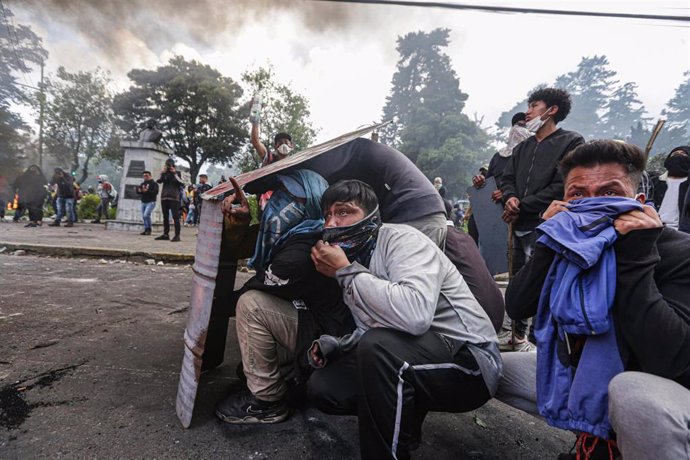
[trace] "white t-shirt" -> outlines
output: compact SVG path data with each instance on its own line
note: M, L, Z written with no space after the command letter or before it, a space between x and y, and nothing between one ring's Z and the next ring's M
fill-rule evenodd
M661 205L659 209L659 215L662 221L666 226L677 230L679 222L679 208L678 204L679 198L679 186L689 178L673 178L669 177L666 179L667 185L667 190L665 194Z

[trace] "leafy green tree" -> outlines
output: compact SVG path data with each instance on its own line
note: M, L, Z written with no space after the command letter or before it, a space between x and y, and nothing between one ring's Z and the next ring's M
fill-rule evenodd
M19 162L25 158L21 151L28 142L29 128L22 118L13 109L18 105L27 104L34 95L28 88L22 86L18 76L30 73L29 65L39 64L47 59L48 53L42 46L42 40L27 26L20 24L15 24L13 20L14 14L7 8L0 4L0 170L1 174L10 177L17 175L21 166Z
M155 70L133 69L127 75L133 83L129 90L115 96L113 107L120 127L129 135L137 138L145 122L150 119L156 120L159 128L164 134L163 141L173 149L176 155L189 163L191 177L195 179L204 163L224 164L234 159L246 141L247 136L239 103L243 93L242 88L230 78L222 76L217 70L193 60L189 62L179 55L170 59L167 65L161 66Z
M45 109L45 142L49 153L61 162L69 163L70 172L75 173L82 170L78 182L84 182L89 175L89 166L92 161L109 142L113 128L112 95L109 88L111 81L108 74L100 69L84 72L70 73L60 66L55 76L48 79L48 98Z
M397 50L400 56L392 81L392 88L383 110L383 119L393 121L381 131L381 141L395 147L406 155L429 177L440 175L451 195L461 194L469 183L469 179L482 161L486 161L490 154L488 150L488 137L481 127L462 113L467 96L460 88L458 76L451 66L450 58L442 51L449 43L449 30L439 28L427 33L422 31L409 33L397 39Z
M270 149L273 145L273 136L279 132L286 132L291 135L296 152L309 146L314 142L317 132L309 118L310 114L309 101L305 96L300 94L288 85L279 83L275 79L273 67L269 66L242 73L242 81L250 97L260 93L262 98L261 121L261 135L263 144ZM260 167L261 161L251 145L247 145L236 164L243 173ZM251 100L244 105L242 112L248 119Z

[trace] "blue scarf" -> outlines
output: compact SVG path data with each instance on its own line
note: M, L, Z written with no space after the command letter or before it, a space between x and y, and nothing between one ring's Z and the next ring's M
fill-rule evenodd
M282 176L278 176L279 180L285 177L297 182L301 188L300 192L304 195L306 202L302 203L284 189L275 190L262 214L254 255L248 262L249 266L257 270L266 268L270 260L272 250L279 246L291 236L298 234L318 232L322 229L324 221L321 214L320 199L328 184L320 175L310 170L299 169Z
M378 206L369 215L353 225L340 227L325 228L323 232L323 240L331 244L336 245L342 248L350 262L357 262L368 268L371 257L376 246L378 232L381 226L381 220Z
M608 384L613 377L624 370L617 343L611 310L616 292L616 263L613 245L618 236L612 222L621 214L634 210L642 210L641 204L631 198L597 197L568 202L568 211L561 212L536 228L540 236L536 244L548 247L556 253L541 292L535 324L535 334L538 344L537 367L537 404L540 413L550 425L560 428L585 432L606 439L610 439L612 428L608 419ZM584 343L576 365L577 355L573 351Z

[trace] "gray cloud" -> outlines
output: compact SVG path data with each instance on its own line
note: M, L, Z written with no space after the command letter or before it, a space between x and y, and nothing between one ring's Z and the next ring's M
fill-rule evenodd
M187 40L201 47L217 46L217 37L220 33L235 29L239 29L271 15L288 12L300 18L302 25L310 32L338 32L359 30L366 34L376 20L371 13L373 7L312 1L270 0L118 0L23 0L16 4L10 2L10 8L21 8L29 12L40 22L56 22L64 25L84 36L93 46L117 61L124 60L125 47L122 41L126 35L125 31L144 42L156 54L178 41Z

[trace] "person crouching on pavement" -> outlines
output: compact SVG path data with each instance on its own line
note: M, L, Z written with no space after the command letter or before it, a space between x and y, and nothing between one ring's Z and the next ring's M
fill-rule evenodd
M422 423L428 411L463 412L474 410L488 401L496 390L501 374L502 365L496 332L488 316L476 300L460 273L434 242L416 229L404 224L381 224L376 195L370 186L358 180L344 180L331 185L325 192L321 202L325 223L323 237L312 249L312 257L317 271L336 280L343 290L343 298L362 333L355 348L338 359L324 361L318 346L310 349L311 360L324 367L314 372L308 383L308 397L324 412L339 414L358 414L361 458L409 458L410 451L419 443Z
M301 169L277 177L279 184L274 191L262 215L255 253L251 262L257 273L243 287L235 308L237 333L247 390L232 394L220 401L216 408L216 415L226 423L237 424L275 423L285 420L290 415L287 402L289 389L295 395L308 377L311 368L307 363L307 351L313 340L322 334L345 335L355 328L351 314L342 301L342 293L336 281L317 272L310 256L313 245L320 240L323 223L321 214L320 199L328 184L321 176L311 170ZM250 220L248 204L238 185L234 181L235 193L223 201L223 212L228 216Z
M506 311L514 320L536 315L535 334L539 353L504 354L504 375L496 397L517 408L543 416L550 425L580 433L574 452L558 458L616 458L616 444L625 459L654 459L658 460L688 458L690 408L690 235L665 227L653 207L644 205L645 195L636 193L645 164L644 153L633 144L599 139L577 147L560 161L560 170L565 181L563 200L554 200L543 214L534 256L513 279L506 292Z

